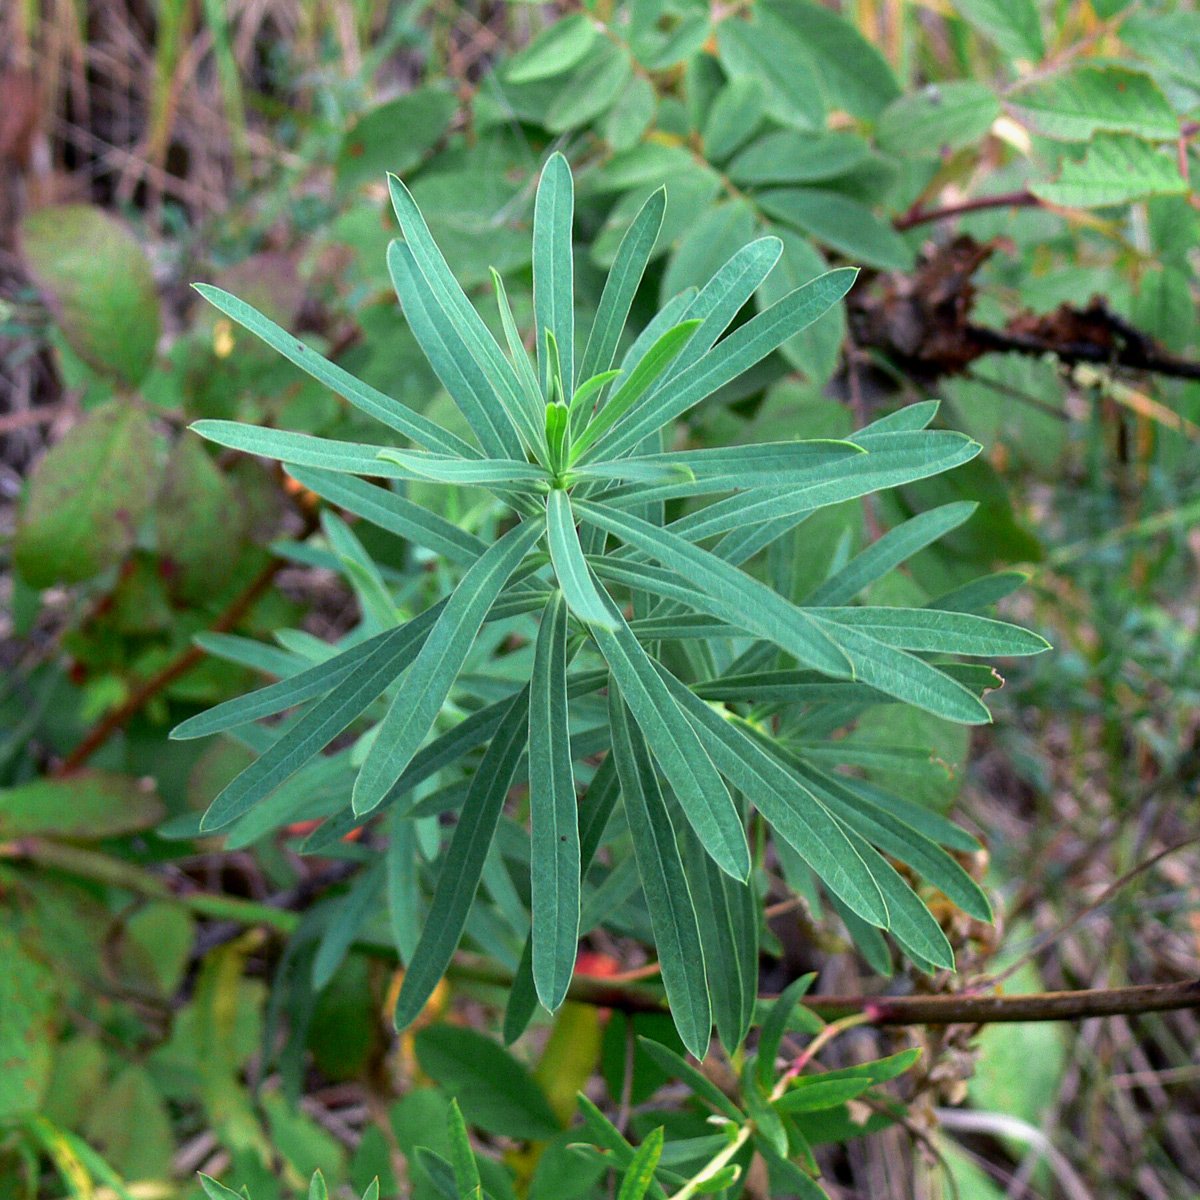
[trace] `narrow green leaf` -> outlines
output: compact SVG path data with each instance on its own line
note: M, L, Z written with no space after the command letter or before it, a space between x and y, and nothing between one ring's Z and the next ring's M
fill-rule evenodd
M348 400L354 406L427 449L443 453L473 457L479 453L469 444L392 398L362 382L322 356L249 305L228 293L210 285L196 284L195 289L220 311L261 339L311 376Z
M599 394L606 385L621 374L620 369L611 369L588 378L577 388L569 406L569 412L572 428L576 428L584 421L588 402L594 400L598 404Z
M395 239L388 245L387 262L389 273L413 335L436 373L486 453L491 457L524 460L524 447L519 432L522 416L528 412L520 400L519 386L514 381L510 390L497 385L500 378L512 378L513 372L491 335L487 335L501 364L498 375L492 375L464 337L461 323L445 308L441 297L419 267L413 246Z
M660 1126L651 1131L645 1138L635 1153L634 1157L622 1180L616 1200L642 1200L647 1194L654 1179L655 1170L661 1157L664 1143L664 1129Z
M407 966L395 1012L395 1026L398 1031L407 1028L419 1016L450 963L476 895L485 860L526 743L528 728L529 690L524 688L511 703L474 775L457 824L444 858L419 942Z
M482 554L487 545L479 538L433 512L389 490L350 476L310 468L294 467L289 473L302 485L331 503L387 531L436 553L459 566L468 566Z
M762 1025L757 1052L756 1069L758 1083L765 1088L770 1088L775 1080L777 1059L781 1042L797 1003L808 992L816 978L815 974L807 974L794 979L772 1004Z
M572 448L572 463L583 461L588 451L610 429L630 411L682 350L701 322L694 320L684 322L668 330L657 340L606 403L585 426Z
M586 380L605 372L612 366L631 306L651 256L662 224L666 200L666 190L660 187L645 202L623 237L606 281L579 368L579 378Z
M870 1080L862 1077L836 1080L828 1080L818 1077L797 1079L797 1084L774 1104L779 1112L790 1114L814 1112L835 1108L860 1095L871 1086Z
M742 729L737 719L714 710L664 669L659 672L670 694L698 731L704 733L704 744L722 774L755 805L781 838L790 844L834 893L867 922L883 929L889 926L888 910L871 873L838 822L823 804L789 771Z
M680 1080L701 1100L708 1104L718 1113L739 1125L745 1121L745 1114L712 1082L673 1050L659 1042L647 1037L639 1036L638 1043L646 1053L669 1076Z
M354 812L360 815L377 807L409 765L438 715L490 607L513 572L544 531L544 524L530 519L516 526L486 551L464 575L406 675L404 689L392 703L356 779L353 798Z
M846 603L904 561L968 520L979 506L973 502L954 502L922 513L886 532L811 592L805 600L805 606L838 605Z
M556 1011L565 997L573 972L579 936L580 912L580 852L576 797L570 750L566 682L567 609L561 592L554 592L544 610L537 637L530 687L529 716L529 779L530 783L533 974L539 1000L548 1011Z
M524 427L531 432L538 428L544 403L537 377L517 327L502 278L494 269L490 269L503 329L520 387L518 393L522 403Z
M671 1014L684 1045L699 1060L706 1056L711 1037L712 1019L701 934L672 821L641 731L633 725L628 709L614 686L609 693L609 718L622 796L653 931Z
M568 495L563 489L555 489L549 494L547 506L547 521L549 550L556 577L571 610L582 622L608 629L615 627L606 604L587 566L579 540Z
M549 484L551 477L546 468L525 461L491 457L483 460L454 458L432 455L419 452L386 448L377 452L381 460L401 466L408 473L407 478L426 479L441 483L464 486L485 486L499 484Z
M329 983L349 952L351 946L371 911L378 908L378 898L384 883L384 862L378 859L371 867L357 876L349 890L338 902L321 938L312 967L312 987L319 992Z
M857 270L844 268L825 273L789 294L721 340L698 361L679 374L672 383L626 414L626 419L595 447L597 457L613 458L636 448L645 437L683 414L706 397L748 370L842 299L857 277Z
M572 233L574 202L573 181L569 165L561 154L555 152L542 170L535 201L533 236L533 265L535 320L539 335L539 380L543 395L549 399L549 365L544 354L541 333L547 331L553 333L558 349L563 384L569 395L574 389L574 321Z
M448 1106L449 1114L448 1129L455 1186L458 1200L483 1200L482 1184L477 1163L469 1141L466 1125L457 1101L451 1097Z
M814 618L861 630L888 646L911 651L994 657L1025 656L1042 653L1051 647L1046 640L1033 632L1007 622L972 614L922 608L918 609L864 606L807 609Z
M749 851L741 819L718 773L701 742L660 678L659 673L614 606L610 610L615 620L615 631L593 627L593 632L622 695L702 844L721 868L736 879L745 880L750 870Z
M847 658L832 639L816 629L811 617L764 584L677 535L630 515L582 500L574 506L583 518L618 536L680 574L695 591L690 604L777 643L803 663L833 676L851 676Z

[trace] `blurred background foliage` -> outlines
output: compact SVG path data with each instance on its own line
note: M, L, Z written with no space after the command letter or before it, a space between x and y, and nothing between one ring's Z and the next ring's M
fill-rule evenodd
M519 324L531 324L529 235L535 174L551 148L566 152L577 174L580 306L586 316L624 229L652 189L667 186L667 226L636 309L642 319L763 231L783 238L784 258L755 301L764 305L833 262L867 267L851 299L692 417L689 444L841 435L894 407L936 395L944 424L982 440L986 454L948 476L821 513L791 548L796 595L911 513L956 499L981 502L973 518L886 583L896 601L923 604L992 569L1020 566L1031 578L1001 609L1051 639L1055 653L1005 667L995 726L972 733L923 716L868 713L853 733L863 764L977 833L989 854L972 865L998 901L995 931L946 915L964 974L893 979L889 954L805 900L787 861L764 871L763 992L819 966L818 993L913 986L951 993L1011 968L1011 991L1112 986L1200 975L1197 807L1200 354L1195 323L1200 16L1187 4L757 0L729 6L670 0L553 5L336 0L11 0L0 13L0 512L4 603L0 627L0 1196L200 1196L197 1169L265 1198L299 1194L319 1167L332 1188L442 1195L416 1148L449 1155L445 1095L458 1093L491 1195L606 1196L603 1164L590 1173L566 1147L599 1135L566 1129L581 1087L637 1141L661 1124L683 1145L713 1130L634 1034L677 1046L668 1019L572 1005L504 1051L496 1015L520 945L522 903L500 863L473 938L500 973L471 956L439 991L416 1037L390 1035L398 947L413 933L360 888L375 833L300 857L306 824L246 831L239 844L193 837L194 816L249 757L240 741L168 742L175 720L234 694L369 617L414 603L435 567L385 531L326 514L296 479L182 433L195 417L223 417L354 438L355 412L196 301L187 284L202 278L237 293L368 382L449 424L457 419L397 312L383 257L392 230L383 172L403 175L465 288L486 297L489 266L504 272ZM1196 1016L1187 1012L1080 1024L851 1033L821 1057L833 1069L913 1045L925 1054L891 1097L899 1122L845 1102L809 1130L830 1196L1187 1196L1200 1187L1200 1097ZM636 932L594 930L580 973L636 975L647 963ZM477 492L435 493L446 516L486 535L490 518ZM751 1195L790 1194L758 1169L737 1183ZM434 859L437 824L419 832Z

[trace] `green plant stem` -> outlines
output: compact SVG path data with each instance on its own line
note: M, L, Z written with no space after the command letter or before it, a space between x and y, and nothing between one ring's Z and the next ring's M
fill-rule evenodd
M985 995L976 992L925 996L835 995L804 998L800 1003L827 1021L859 1017L855 1022L879 1026L944 1025L1067 1020L1200 1008L1200 978L1173 983L1019 995ZM0 844L0 859L23 861L161 901L178 904L197 915L245 926L264 926L286 937L299 926L300 912L262 902L179 888L151 869L130 864L94 850L45 838L29 837ZM566 998L580 1003L632 1013L667 1011L662 994L643 987L608 984L603 979L575 976ZM512 974L481 957L459 952L448 972L451 978L502 987L512 985ZM388 943L359 939L354 944L354 950L387 961L396 961L396 950Z

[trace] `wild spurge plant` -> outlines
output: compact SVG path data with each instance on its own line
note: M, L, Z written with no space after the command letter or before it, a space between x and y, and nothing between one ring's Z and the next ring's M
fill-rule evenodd
M843 772L839 737L869 707L903 704L961 724L989 721L981 696L997 679L987 666L959 664L957 657L1031 655L1047 648L1041 637L978 613L1020 581L1011 574L988 577L922 609L855 604L866 588L971 515L961 502L919 514L840 561L808 595L792 596L790 553L805 554L805 521L822 508L953 469L981 450L963 434L929 428L937 405L917 403L869 424L848 440L798 440L710 449L673 449L675 423L843 299L856 276L850 268L820 275L740 325L735 321L780 258L781 242L766 236L737 251L703 288L676 296L625 349L625 323L664 218L663 192L647 200L622 241L586 340L576 344L572 254L573 178L564 158L553 155L540 177L532 232L536 362L527 353L498 276L493 276L505 351L455 280L404 183L389 179L402 238L391 243L387 262L409 326L470 429L469 441L357 380L237 298L211 287L199 289L218 308L411 445L365 445L206 419L193 427L212 442L281 461L298 481L333 504L431 551L448 593L407 622L357 631L335 655L182 723L173 736L199 738L300 707L285 723L260 731L260 755L214 799L201 824L208 832L243 822L258 805L276 825L296 818L274 793L295 774L321 771L329 743L353 728L353 785L308 844L318 850L386 811L388 878L421 879L431 817L458 812L447 845L435 820L428 914L407 960L395 1018L400 1029L414 1021L450 964L495 856L529 863L529 939L512 988L505 1034L516 1037L540 1003L553 1012L569 993L580 935L602 923L652 931L670 1012L686 1048L703 1058L713 1029L730 1050L743 1040L755 1012L760 911L753 880L770 841L792 880L813 876L857 940L875 946L883 929L922 971L954 967L949 940L895 860L977 919L989 919L987 898L950 852L976 843L939 815L875 783ZM494 499L498 535L490 543L405 496L405 484L482 488ZM385 882L370 862L341 916L361 923ZM487 622L512 632L481 660L471 654ZM527 812L514 789L527 781L529 842L511 836Z

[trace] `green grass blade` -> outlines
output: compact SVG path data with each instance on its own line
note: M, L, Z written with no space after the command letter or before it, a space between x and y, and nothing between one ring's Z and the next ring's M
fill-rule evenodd
M556 1011L565 997L573 972L579 937L580 907L580 848L576 798L570 751L566 677L567 608L561 592L554 592L544 610L535 647L529 702L529 780L530 784L533 971L538 998L548 1011Z
M535 321L538 332L539 381L543 395L549 400L549 368L542 335L545 330L552 333L557 343L563 384L568 399L574 388L574 314L572 234L574 203L573 178L566 160L559 152L551 155L542 171L536 195L533 228L533 272Z
M445 853L427 918L414 954L406 968L395 1012L396 1030L406 1029L420 1014L444 974L457 947L477 891L485 860L527 739L529 689L525 689L512 700L474 775L455 830Z
M658 188L645 202L622 239L605 284L579 368L578 377L584 381L608 371L612 366L632 304L657 240L665 211L666 193L664 188Z
M622 538L626 543L653 557L692 586L690 604L778 644L805 665L834 676L851 676L849 661L835 642L803 611L764 584L677 535L631 515L582 500L575 508L585 519Z
M594 626L593 633L613 675L614 682L637 722L686 816L710 856L727 874L744 881L750 870L750 856L741 818L702 742L667 689L656 668L613 605L616 628L611 632Z
M585 562L568 496L564 490L556 489L549 494L547 506L548 541L551 560L556 577L571 610L580 621L611 630L614 626L609 610Z
M404 689L389 708L355 782L352 807L360 816L379 805L410 763L438 715L489 609L514 571L544 531L543 523L531 519L516 526L486 551L464 575L407 674Z
M625 704L614 687L609 693L609 709L613 746L625 809L653 931L671 1014L684 1045L698 1058L705 1058L711 1037L712 1018L701 933L672 821L641 731L632 722Z
M312 377L348 400L355 407L425 448L444 453L477 456L478 452L466 442L401 403L364 383L320 355L310 347L237 297L211 285L197 284L194 288L220 311L258 337Z

